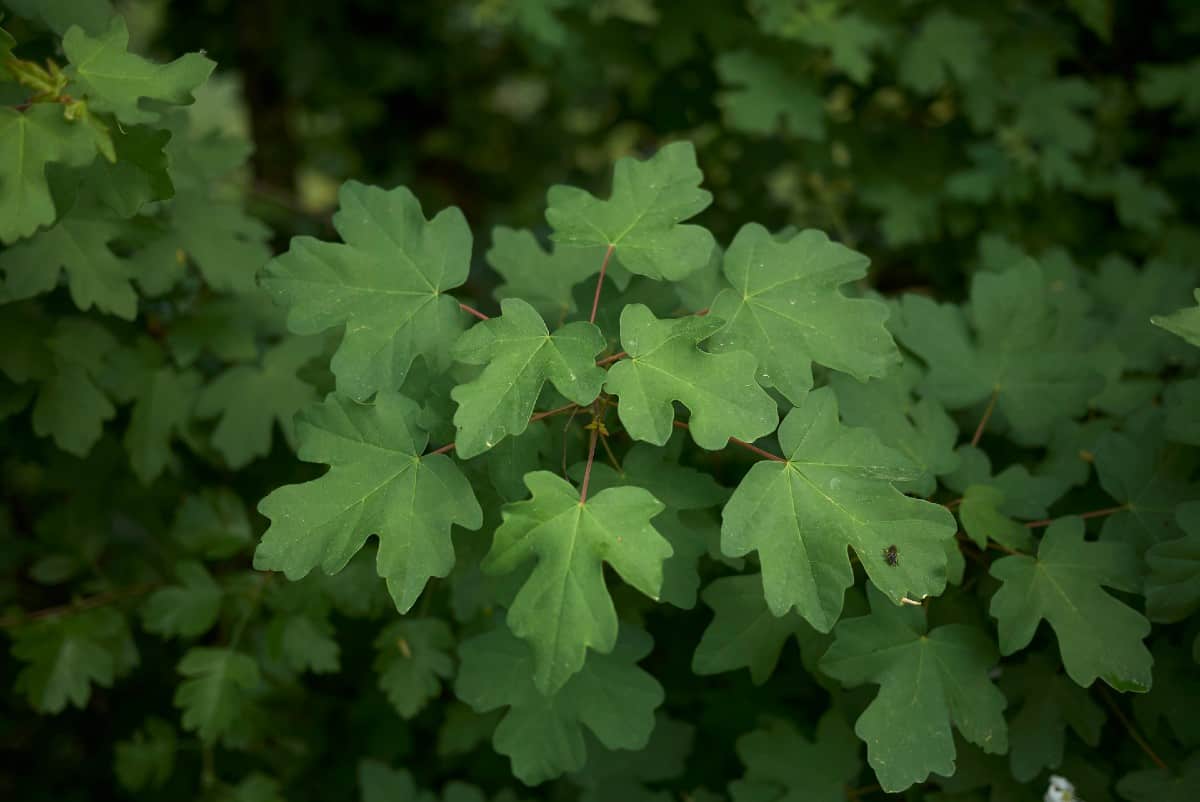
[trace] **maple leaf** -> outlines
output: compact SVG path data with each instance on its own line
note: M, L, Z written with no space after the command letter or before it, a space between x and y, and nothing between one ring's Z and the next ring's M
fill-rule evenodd
M1006 556L992 563L989 573L1003 584L991 599L990 614L997 619L1001 652L1007 656L1029 645L1042 619L1047 620L1055 632L1067 674L1079 685L1087 688L1098 677L1117 690L1142 692L1150 688L1152 659L1142 640L1150 633L1150 624L1143 616L1102 590L1102 585L1129 592L1140 592L1141 582L1133 549L1127 544L1084 542L1084 520L1073 516L1056 520L1047 530L1040 543L1037 558L1024 555ZM1101 631L1094 625L1098 620L1106 623Z
M642 304L629 304L621 313L621 342L629 356L610 367L604 389L619 398L618 415L630 437L659 445L665 444L673 431L674 401L681 401L691 412L688 429L695 442L703 448L716 451L726 446L730 438L752 441L773 431L777 422L777 405L754 381L754 362L743 353L710 354L699 349L698 344L721 328L721 322L708 316L661 320Z
M553 694L545 695L534 682L535 660L530 648L511 634L501 622L494 628L463 643L460 647L461 666L455 687L457 696L480 713L508 707L493 736L495 750L511 758L513 774L529 786L584 767L587 757L583 731L586 726L607 749L638 750L647 744L655 723L654 710L664 701L663 689L653 677L635 665L652 647L652 639L643 631L624 627L609 654L590 653L583 668Z
M801 138L819 141L825 139L824 102L813 86L790 71L748 50L720 54L716 62L716 70L723 83L737 88L721 93L718 98L728 124L733 128L757 134L773 135L780 129Z
M967 83L976 75L988 50L988 42L981 28L976 22L943 9L938 9L924 19L918 32L907 42L899 62L899 79L901 83L921 93L929 94L939 89L953 78L962 83Z
M714 618L705 630L692 658L692 671L698 675L705 676L748 667L753 683L761 685L770 677L788 640L794 637L802 649L823 645L821 636L800 616L790 611L781 616L773 615L764 601L761 574L723 577L712 582L703 592L702 599L714 612Z
M1088 400L1101 388L1100 377L1093 371L1092 360L1079 344L1056 339L1059 311L1051 301L1041 267L1028 259L1001 273L981 272L974 275L966 311L951 305L940 305L924 297L910 294L903 296L892 328L901 344L918 355L929 368L921 389L953 410L971 406L994 396L996 411L1006 419L1017 442L1030 445L1047 443L1056 424L1085 412ZM970 337L966 321L970 320L977 335Z
M130 671L138 662L138 653L124 617L113 608L97 608L72 615L48 618L13 630L12 656L26 664L17 676L15 690L25 695L34 709L44 713L59 713L70 704L79 708L87 707L93 685L110 688L117 677Z
M844 592L855 580L846 547L853 548L872 583L896 603L908 594L918 598L941 593L946 583L946 542L957 528L945 507L904 496L891 483L915 479L920 473L900 454L882 445L870 430L849 428L838 422L837 401L831 389L823 387L809 394L785 419L778 432L786 461L761 461L751 468L723 510L722 552L735 558L758 550L768 607L779 617L793 607L819 631L829 632L841 613ZM886 554L895 545L899 558L890 565Z
M183 434L191 417L192 407L200 386L200 375L192 371L178 371L168 365L146 371L139 385L128 428L124 440L135 473L142 482L149 485L174 459L170 449L170 441L175 434Z
M766 386L776 388L795 405L813 385L811 366L813 361L849 374L861 380L883 376L901 357L883 322L889 317L887 307L878 301L846 298L838 288L865 275L868 258L830 240L818 230L805 230L781 242L757 223L742 226L724 257L724 272L732 287L720 293L712 304L711 315L726 322L724 328L712 338L712 351L747 350L758 359L759 379Z
M1167 386L1163 399L1163 404L1166 410L1165 432L1172 441L1193 445L1200 445L1200 417L1193 411L1200 408L1200 377L1171 383Z
M168 781L174 769L177 746L177 736L174 727L163 719L153 716L147 718L143 726L130 738L117 743L115 749L114 773L122 787L131 791L159 788Z
M1195 289L1194 294L1198 305L1178 310L1170 315L1154 316L1150 319L1152 323L1184 339L1191 344L1200 347L1200 289Z
M178 666L178 673L185 678L176 688L173 704L182 710L181 724L184 730L195 732L203 743L211 744L234 729L240 717L246 715L247 696L258 687L261 680L257 661L249 655L226 648L193 647L187 651Z
M1179 526L1186 534L1178 539L1161 541L1148 549L1145 558L1149 571L1145 579L1146 610L1149 618L1154 621L1174 622L1186 619L1200 606L1200 502L1189 502L1177 506L1176 515Z
M653 279L680 280L706 263L715 244L712 235L703 227L681 223L708 207L712 199L711 193L698 188L703 176L696 164L694 145L689 142L677 142L664 146L651 159L640 161L626 156L615 164L612 197L603 202L582 189L560 185L553 186L548 192L546 218L554 231L552 238L560 247L609 248L621 265L630 271Z
M1138 86L1138 94L1143 103L1153 108L1170 108L1179 119L1200 118L1200 59L1172 65L1139 65L1140 78Z
M103 31L113 18L115 13L110 0L5 0L4 5L17 15L29 19L37 18L57 34L63 35L73 26L77 25L90 32Z
M97 151L91 135L82 122L66 120L62 107L57 104L35 104L23 111L0 106L0 242L9 244L34 233L39 227L53 223L57 213L46 176L47 165L57 164L69 167L82 167L93 161Z
M1060 673L1053 659L1046 655L1034 653L1023 663L1005 666L1000 685L1016 709L1009 719L1010 762L1012 775L1020 782L1030 782L1046 768L1057 769L1062 765L1067 729L1071 729L1088 746L1094 748L1098 745L1101 731L1106 719L1105 713L1089 695L1087 691Z
M899 368L888 373L884 378L863 382L845 374L837 373L830 374L830 383L836 394L842 419L847 425L872 429L884 445L899 451L915 466L921 469L921 475L913 481L895 483L898 489L924 497L932 495L937 486L937 477L956 471L961 457L954 450L958 435L957 425L935 398L915 398L914 391L921 379L922 370L907 360Z
M277 423L289 444L295 443L293 420L297 412L316 400L316 392L310 384L297 376L297 372L307 363L325 350L321 337L291 337L265 352L260 365L236 365L225 370L203 389L196 402L197 417L220 416L212 437L213 446L222 454L230 467L239 468L270 453L272 430Z
M645 747L635 752L612 750L589 744L587 762L583 770L574 774L570 780L581 788L578 802L605 802L611 799L619 799L625 802L666 802L667 796L663 791L654 791L646 786L650 783L659 783L676 778L684 773L687 759L691 750L695 729L690 725L674 720L660 713L657 718L649 741Z
M772 719L765 727L743 735L737 739L736 748L739 758L746 767L745 775L731 784L730 789L734 802L755 802L759 800L830 802L842 802L862 768L858 741L838 712L830 710L823 715L817 723L815 736L812 742L803 736L789 723Z
M319 565L328 575L341 570L373 533L379 537L377 568L400 612L410 610L429 578L446 576L455 563L449 529L455 524L474 530L482 524L482 513L466 479L450 459L442 454L421 456L428 437L416 424L417 404L398 394L380 392L372 404L361 404L334 394L297 418L300 460L330 464L330 472L310 482L278 488L259 503L259 511L272 521L256 551L253 565L260 570L278 570L297 580Z
M115 416L115 408L99 382L108 358L117 348L117 341L107 330L90 320L66 317L58 322L47 344L54 372L41 383L34 406L32 420L34 431L38 436L52 436L59 448L77 456L85 456L102 436L104 422Z
M549 252L545 251L531 232L497 225L492 231L492 244L485 256L488 264L505 279L493 292L497 300L520 298L533 306L548 321L556 321L560 324L577 309L572 290L575 285L598 272L604 258L605 247L587 248L555 247Z
M1190 802L1200 796L1200 751L1190 755L1176 771L1167 768L1149 769L1132 772L1122 777L1116 785L1116 790L1123 798L1136 802Z
M392 705L403 718L411 719L431 700L437 698L441 691L441 681L453 676L454 662L450 652L456 642L447 623L437 619L414 619L394 622L380 632L374 643L377 653L373 666L379 676L378 683Z
M69 79L68 90L73 97L86 97L90 111L109 112L124 124L151 123L159 120L162 113L145 108L141 101L148 100L163 104L187 105L193 102L192 92L206 81L216 64L199 53L189 53L166 65L156 65L128 51L129 34L123 17L114 14L105 33L94 37L74 26L65 33L62 44L69 63L66 72Z
M239 497L227 488L216 488L183 497L178 507L170 529L171 540L188 553L208 559L223 559L248 549L252 544L252 531L243 503Z
M213 627L217 621L223 596L222 588L213 579L202 563L190 560L176 563L175 574L180 583L157 590L148 597L141 610L145 628L149 632L168 637L175 636L189 638L199 636Z
M595 364L595 356L605 348L605 337L594 324L583 322L570 323L550 334L542 318L533 307L521 299L511 298L501 301L502 315L476 324L458 339L452 352L455 359L466 364L486 365L476 380L456 386L450 396L459 405L454 415L456 452L464 459L481 454L506 437L524 432L544 384L548 381L567 399L584 406L596 398L605 379L605 371Z
M289 306L288 325L293 334L315 334L334 326L344 326L345 333L331 364L340 392L364 401L376 391L400 388L416 356L422 356L436 372L444 372L450 365L450 346L463 328L464 315L447 291L466 281L470 263L471 232L458 208L443 209L432 221L425 221L419 201L404 187L386 191L351 181L342 186L334 226L346 244L322 242L310 237L293 238L289 251L266 265L262 286L280 303Z
M728 496L728 490L720 486L709 474L681 465L678 461L684 439L675 437L665 449L653 448L645 444L635 444L622 458L619 472L603 462L592 465L590 489L595 493L610 487L631 486L644 488L666 508L654 518L654 528L671 544L672 554L663 564L663 580L659 599L682 609L690 609L694 606L700 579L697 568L698 558L708 550L703 536L706 519L693 514L722 503ZM584 464L575 464L569 473L574 480L581 480L585 468Z
M849 687L870 683L880 685L879 692L856 722L855 733L868 744L868 760L885 792L897 792L926 779L931 772L948 777L955 773L955 747L951 725L968 741L993 754L1003 754L1008 747L1004 714L1005 698L988 676L999 657L992 642L978 627L955 623L927 630L923 609L893 605L875 590L869 588L871 615L839 621L833 644L820 661L820 670Z
M603 576L602 565L607 561L629 585L657 600L662 582L662 565L673 549L650 522L665 506L641 487L613 487L582 499L574 486L549 471L535 471L524 478L533 498L503 506L501 524L483 564L484 571L494 575L510 573L532 558L538 562L509 608L508 623L514 633L531 644L535 657L534 683L543 694L553 694L584 666L588 647L603 654L612 650L617 637L618 619Z

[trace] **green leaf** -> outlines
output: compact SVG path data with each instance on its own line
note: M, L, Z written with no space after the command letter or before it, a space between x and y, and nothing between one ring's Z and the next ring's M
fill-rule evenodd
M535 661L531 650L501 625L460 645L461 666L456 685L457 696L481 713L505 707L509 708L492 736L495 749L511 759L513 774L529 786L583 768L587 758L583 730L585 726L607 749L641 749L647 744L654 726L654 711L664 700L663 690L653 677L635 665L650 652L652 641L644 632L625 627L610 654L590 653L584 667L553 695L544 695L534 683Z
M1195 411L1200 408L1200 378L1194 378L1169 384L1164 394L1163 402L1166 410L1166 434L1174 442L1200 446L1200 416Z
M97 205L80 203L53 227L0 253L0 268L5 274L4 290L14 299L27 298L52 291L58 284L60 273L65 270L72 300L79 309L86 311L94 306L100 311L131 321L137 314L138 300L132 284L133 270L128 262L117 257L108 244L122 235L122 230L118 222Z
M114 772L121 786L129 791L160 788L169 780L174 769L177 746L176 732L172 725L158 717L149 717L138 731L129 739L118 742L115 748Z
M95 32L103 31L113 18L115 14L112 4L107 0L4 0L4 5L17 15L26 18L38 18L57 34L62 35L71 27L77 25L88 31Z
M1035 262L1025 261L1001 273L979 272L972 281L970 299L965 312L953 305L939 305L925 297L909 294L902 298L893 328L899 341L929 366L922 390L953 410L968 407L995 397L997 413L1006 420L1019 444L1034 445L1047 443L1057 423L1084 413L1089 399L1101 388L1100 377L1093 371L1092 360L1080 344L1057 337L1060 313L1051 298L1042 269ZM975 338L968 333L967 320L972 322Z
M915 399L914 391L921 378L921 370L914 364L906 361L897 369L890 371L884 378L863 382L841 373L830 374L830 384L836 392L842 419L847 425L872 429L884 445L901 452L915 466L921 469L921 476L911 481L897 483L897 488L924 497L932 495L937 486L937 477L954 471L958 468L960 458L954 449L958 436L957 425L934 398Z
M181 252L193 261L210 287L227 292L255 292L255 276L272 254L269 242L272 235L271 229L256 219L246 214L239 203L233 203L210 196L209 192L185 190L175 196L169 207L170 229L159 247L177 261Z
M302 461L330 464L330 471L318 479L277 489L259 503L259 511L272 521L255 553L254 564L258 570L281 570L291 579L299 579L319 565L328 575L341 570L372 534L379 536L377 571L385 579L398 611L408 612L430 578L446 576L455 563L449 530L455 524L474 530L482 524L482 513L464 476L446 455L421 456L428 438L416 425L417 404L401 395L380 392L372 404L361 404L335 394L297 418L297 437Z
M1085 542L1084 521L1076 516L1058 519L1046 531L1035 558L1023 555L1003 557L991 564L990 574L1003 583L991 600L990 614L998 620L1000 651L1007 656L1030 644L1042 619L1047 620L1055 632L1067 674L1081 687L1088 687L1098 677L1119 691L1144 692L1150 688L1152 657L1142 641L1150 633L1150 624L1143 616L1102 590L1102 585L1126 592L1140 592L1141 581L1133 548L1125 544Z
M194 561L182 561L175 566L175 573L180 583L156 591L148 597L141 611L146 631L166 637L177 636L187 638L197 637L211 629L217 621L223 594L221 587L214 581L201 562Z
M1194 294L1197 302L1197 306L1181 309L1169 315L1151 317L1152 323L1184 339L1191 344L1200 347L1200 289L1195 289Z
M753 683L761 685L770 677L789 638L794 637L802 649L819 644L820 636L803 618L791 611L779 618L770 612L764 600L761 575L755 574L723 577L714 581L706 587L702 595L704 601L714 612L714 618L705 630L692 659L692 671L701 676L723 673L741 668L749 668Z
M21 112L8 107L0 107L0 241L7 245L32 234L40 227L52 223L56 216L56 209L46 176L46 168L50 163L70 167L82 167L94 160L96 147L86 126L80 122L66 120L61 105L38 103Z
M953 79L964 84L972 80L984 62L989 44L980 26L975 22L943 9L938 9L925 18L918 32L905 45L899 61L899 82L923 94L931 94Z
M98 382L107 358L117 347L116 340L102 327L90 320L67 318L58 322L48 344L55 372L41 384L34 407L32 419L34 431L38 436L52 436L59 448L77 456L85 456L101 436L104 423L115 415L115 408Z
M252 531L242 500L228 488L216 488L183 497L170 529L171 539L187 553L209 559L223 559L249 549L252 544Z
M869 590L871 615L840 621L835 632L836 640L819 663L822 671L849 687L870 683L880 685L880 691L856 722L855 733L868 744L868 760L885 791L896 792L923 781L932 773L950 777L955 771L955 748L951 725L968 741L993 754L1002 754L1008 749L1006 724L1003 717L1004 695L992 684L989 673L999 659L993 644L979 628L961 624L944 625L927 632L923 609L891 605L877 591Z
M1174 107L1173 112L1178 118L1187 119L1200 117L1200 58L1183 63L1166 65L1139 65L1140 79L1138 87L1138 94L1143 103L1152 108L1167 108Z
M129 34L123 17L116 15L111 20L105 33L92 37L76 26L65 32L62 45L69 63L66 73L70 79L68 90L75 98L86 97L90 111L111 113L124 124L153 123L160 119L160 112L148 109L141 101L150 100L160 104L189 105L194 99L191 93L206 81L216 64L199 53L189 53L166 65L157 65L127 51Z
M1150 769L1132 772L1123 776L1117 784L1116 790L1123 798L1136 802L1190 802L1200 796L1200 753L1194 753L1175 771L1168 769Z
M798 732L791 724L776 720L770 721L767 726L738 737L736 747L739 758L746 767L744 776L730 785L733 802L754 802L761 800L828 802L842 802L846 797L846 789L852 786L862 768L858 743L849 727L836 711L829 711L823 715L817 724L814 740L810 741Z
M649 741L644 748L632 753L622 750L613 751L589 744L586 767L570 779L581 788L578 802L606 802L611 799L619 799L623 802L668 802L668 792L650 790L647 783L659 783L676 778L684 773L686 760L691 750L695 731L693 727L659 714Z
M124 617L112 607L102 607L79 613L44 619L12 631L12 656L26 664L17 676L15 690L25 696L33 708L41 713L57 714L69 705L84 709L90 700L92 686L111 687L117 677L130 671L138 662L138 653Z
M772 135L780 129L797 137L819 141L825 138L825 113L823 100L811 84L796 75L796 71L785 68L747 49L721 54L716 61L716 70L724 85L735 87L717 96L727 122L732 128L755 134Z
M1149 570L1145 579L1146 613L1152 621L1172 622L1185 620L1200 607L1200 502L1190 502L1177 506L1176 517L1179 527L1187 534L1181 538L1159 542L1147 550L1145 557Z
M296 672L310 672L318 674L333 674L340 670L340 648L334 634L334 630L327 617L312 615L310 610L308 614L301 612L293 612L275 617L267 628L267 641L274 657Z
M265 352L260 365L236 365L227 369L204 388L196 402L196 414L200 417L220 416L212 437L213 446L223 455L230 468L241 468L256 458L270 454L273 429L277 423L289 444L295 444L293 421L295 414L316 400L314 387L296 375L305 365L324 351L322 338L291 337Z
M1084 689L1060 673L1053 660L1045 655L1034 653L1023 663L1004 666L1000 684L1015 709L1009 718L1010 763L1013 776L1020 782L1030 782L1045 769L1058 769L1062 764L1068 726L1089 747L1094 748L1098 745L1102 728L1106 720L1106 714Z
M762 225L743 225L725 255L724 272L732 286L717 297L710 313L727 323L713 339L712 349L717 352L732 350L750 351L758 360L759 380L766 386L775 387L795 405L813 385L811 365L815 362L849 374L862 381L884 375L900 360L897 349L883 322L889 317L887 307L875 300L845 298L839 287L865 276L868 258L828 239L821 231L805 230L785 241L776 240Z
M262 285L279 303L289 306L288 325L293 334L315 334L334 326L345 326L345 334L331 364L340 392L362 402L378 390L399 389L416 356L422 356L436 372L444 372L450 365L450 349L463 327L465 315L447 291L464 283L470 266L471 232L461 212L455 208L443 210L431 221L425 221L419 201L404 187L386 191L351 181L343 185L339 193L340 209L334 216L334 226L346 244L320 242L310 237L293 238L290 250L267 265Z
M731 437L751 442L773 431L777 422L777 405L754 381L754 362L744 353L710 354L699 349L698 344L719 329L722 323L708 316L661 320L642 304L629 304L621 313L621 343L629 356L609 368L605 391L619 396L618 415L630 437L659 445L665 444L673 431L674 401L681 401L691 413L687 429L697 444L711 451L724 448Z
M546 320L561 325L567 316L573 314L577 309L572 292L573 287L598 272L604 259L605 247L587 248L555 247L550 252L544 251L532 232L499 226L493 229L492 244L485 257L488 263L505 280L495 290L496 299L519 298L531 304Z
M219 738L231 732L246 713L247 696L257 688L261 681L257 661L248 655L226 648L193 647L186 652L178 666L178 672L184 679L175 690L174 705L182 710L181 724L184 730L195 732L204 744L212 744Z
M849 428L839 423L835 395L828 387L811 392L799 407L788 414L779 431L785 462L764 461L752 466L723 511L722 552L737 558L757 549L762 566L765 594L769 610L780 617L793 607L819 631L829 632L841 613L844 592L855 580L846 547L852 547L872 583L895 602L910 595L916 598L939 594L946 586L946 542L957 528L945 507L904 496L891 482L913 480L919 474L902 455L882 445L869 430ZM899 559L889 565L887 553L894 545Z
M986 549L988 540L992 540L1010 549L1027 550L1032 548L1033 538L1027 528L1001 512L1006 498L1004 491L993 485L971 484L964 492L958 512L964 531L980 549Z
M681 223L711 205L712 195L699 187L702 175L696 164L694 145L689 142L677 142L664 146L651 159L640 161L627 156L616 162L611 199L603 202L582 189L561 185L551 187L547 196L546 219L554 230L552 238L562 248L611 248L617 261L631 272L658 280L676 281L701 268L708 260L715 243L711 234L703 227Z
M597 462L592 467L590 489L595 493L611 487L630 486L643 488L666 507L654 520L654 528L671 544L672 554L663 564L663 578L660 600L683 609L690 609L694 606L700 579L697 568L698 559L708 550L704 534L710 527L715 529L715 522L697 511L720 505L728 496L728 490L720 485L708 474L679 464L679 455L682 438L676 438L664 449L653 448L645 444L636 444L622 457L620 474L605 463ZM570 471L570 476L578 482L582 477L585 466L578 462Z
M411 719L431 700L438 698L442 688L441 681L450 678L454 672L454 662L451 652L456 642L448 624L438 619L426 618L394 622L381 631L374 644L377 652L373 667L379 676L378 683L392 705L403 718Z
M1111 38L1113 21L1113 0L1068 0L1069 5L1082 22L1104 41L1108 42Z
M200 375L192 371L177 371L169 366L147 372L139 388L124 441L135 473L143 483L150 484L174 459L169 445L174 434L183 435L191 417L193 404L200 388Z
M553 694L584 666L588 647L603 654L612 651L617 638L618 620L601 568L606 561L629 585L657 600L662 582L662 562L673 553L669 544L649 522L665 506L640 487L613 487L588 496L585 503L572 485L549 471L535 471L524 478L533 498L503 506L501 526L496 530L492 547L482 565L488 574L508 574L534 557L538 561L510 607L508 621L513 633L531 644L535 658L533 681L542 694Z
M506 437L524 432L544 385L548 381L569 400L584 406L597 398L606 373L595 364L595 356L605 348L605 337L594 324L582 322L569 323L551 334L537 311L523 300L512 298L501 301L502 315L476 324L458 339L452 353L456 360L469 364L486 366L476 380L455 387L451 394L458 407L453 420L457 428L456 453L464 459L481 454Z
M170 132L142 125L117 128L109 132L114 146L116 161L98 160L92 164L91 173L84 181L96 193L99 200L121 218L129 218L138 213L146 204L171 198L175 193L174 185L167 170L168 160L164 149L171 136Z
M1147 321L1176 308L1186 301L1195 282L1195 272L1163 260L1150 261L1140 270L1121 258L1109 258L1102 261L1092 288L1104 323L1101 335L1117 346L1126 359L1125 369L1157 373L1169 365L1200 356L1187 345L1158 327L1147 325Z
M410 772L406 769L393 769L381 761L367 759L359 762L357 775L361 794L361 802L436 802L436 796L426 791L419 790Z

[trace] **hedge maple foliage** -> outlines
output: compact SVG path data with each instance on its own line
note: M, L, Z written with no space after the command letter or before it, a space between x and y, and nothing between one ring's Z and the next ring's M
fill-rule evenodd
M396 8L363 0L331 5L5 0L0 41L0 625L6 639L0 797L24 800L665 800L759 802L880 798L1180 802L1200 797L1200 402L1200 160L1200 5L1180 3L776 0L470 0Z

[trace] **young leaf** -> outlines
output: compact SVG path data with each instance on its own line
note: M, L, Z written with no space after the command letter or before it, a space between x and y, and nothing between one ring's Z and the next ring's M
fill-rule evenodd
M751 352L758 360L759 380L766 386L775 387L795 405L813 385L811 365L815 362L849 374L862 381L883 375L900 360L898 349L884 324L889 314L886 305L874 300L845 298L839 287L865 277L868 258L828 239L821 231L805 230L781 242L758 224L743 225L724 256L724 272L733 288L724 290L712 304L711 315L727 322L713 338L712 349L717 352L736 350Z
M1194 294L1197 302L1197 306L1181 309L1169 315L1151 317L1151 323L1173 333L1195 346L1200 347L1200 289L1195 289Z
M872 583L897 603L908 594L916 598L939 594L946 585L946 542L957 531L950 513L942 506L907 497L893 487L892 481L908 481L920 474L905 457L883 446L869 430L849 428L838 422L837 402L831 389L824 387L809 394L787 417L778 431L786 462L762 461L752 467L723 510L722 552L735 558L758 550L767 603L772 613L780 617L793 607L820 632L829 632L841 613L844 592L854 581L846 546L853 548ZM893 546L898 557L893 563L887 558Z
M673 402L679 400L690 410L689 432L698 445L709 450L723 449L731 437L751 441L772 432L777 424L777 404L754 382L754 361L745 354L709 354L699 349L698 344L720 328L721 322L709 317L688 317L661 321L644 305L630 304L621 313L621 343L630 356L609 368L605 390L619 397L618 414L630 437L663 446L672 433L674 416Z
M299 579L318 566L330 574L340 571L373 533L379 537L377 572L385 579L398 611L408 612L430 577L446 577L455 562L449 529L455 524L474 530L482 524L482 513L465 477L446 455L422 455L428 439L416 424L416 403L398 394L380 392L372 404L361 404L332 393L324 403L298 416L297 429L301 460L331 465L328 474L306 483L281 487L261 501L258 510L272 521L254 555L256 569L282 571L291 579Z
M694 146L689 142L676 142L663 147L650 159L642 161L627 157L616 162L611 199L603 202L582 189L559 185L550 188L547 197L546 219L554 230L552 239L562 247L610 248L621 265L632 272L658 280L676 281L705 265L715 244L712 234L700 226L680 224L711 205L712 195L699 187L702 175L696 163Z
M1024 555L1003 557L992 564L989 573L1003 583L992 599L989 613L998 620L1001 653L1008 655L1026 647L1033 638L1042 618L1055 630L1066 672L1079 686L1088 687L1098 677L1119 691L1144 692L1150 688L1152 658L1142 641L1150 632L1150 623L1141 615L1102 590L1102 585L1126 592L1139 592L1141 584L1135 552L1127 544L1085 542L1085 523L1076 516L1058 520L1048 528L1040 544L1037 559Z
M263 354L261 366L238 365L228 368L203 389L198 398L196 412L199 417L220 416L212 438L213 445L224 457L230 468L241 468L257 457L266 457L270 452L272 430L277 423L289 443L295 443L293 420L297 412L317 399L313 387L297 376L297 372L308 362L323 352L324 345L320 337L290 337Z
M1001 273L978 272L971 283L970 301L965 312L952 305L939 305L923 296L904 295L893 328L899 341L928 364L929 372L922 387L952 410L968 407L995 397L997 410L1007 421L1018 443L1033 445L1047 443L1056 424L1085 412L1088 400L1103 387L1099 376L1093 369L1092 360L1079 342L1056 339L1059 312L1050 298L1042 268L1029 259ZM971 320L977 336L968 333L967 320Z
M26 664L17 676L15 689L26 696L32 706L41 713L60 713L69 704L79 708L85 708L90 700L92 684L110 688L116 678L132 669L138 661L138 653L124 617L111 607L103 607L81 613L39 621L13 631L12 655Z
M187 638L195 637L208 631L216 623L219 613L223 592L200 561L182 561L175 566L175 573L181 584L169 586L156 591L149 596L141 610L146 631L168 637L177 636Z
M1052 660L1045 655L1034 653L1023 663L1005 666L1000 685L1016 709L1009 718L1010 761L1012 774L1019 782L1029 782L1045 769L1058 769L1062 764L1068 726L1089 747L1095 748L1099 742L1101 730L1106 719L1104 711L1085 690L1062 674Z
M46 166L52 163L70 167L82 167L93 161L96 155L96 147L86 125L81 122L67 120L60 104L40 103L21 111L5 106L0 108L0 242L8 244L34 233L40 227L52 223L56 216L56 209L46 176Z
M749 669L754 683L762 685L774 671L781 653L789 638L794 637L802 647L817 643L820 636L803 618L791 611L778 618L768 609L764 600L761 575L754 574L723 577L712 582L703 592L702 599L714 611L714 618L704 632L692 659L692 671L701 676L717 674L745 667Z
M493 735L494 748L511 759L513 774L529 786L583 768L587 757L583 733L584 726L608 749L641 749L647 744L654 726L654 710L663 702L664 691L656 680L636 665L652 648L652 639L642 631L624 627L610 654L590 653L585 666L552 695L546 695L534 684L535 660L528 646L515 638L502 624L461 644L461 666L455 689L459 697L480 713L505 707L509 708Z
M451 347L464 325L465 316L448 292L466 281L470 263L471 232L461 212L455 208L443 210L431 221L425 221L419 201L404 187L388 191L351 181L342 186L334 226L346 244L322 242L310 237L293 238L290 250L268 264L261 284L279 303L289 306L288 326L295 334L315 334L334 326L344 326L345 334L331 364L340 392L362 402L377 390L398 390L416 357L421 355L437 373L449 368Z
M583 667L588 648L604 654L614 649L619 622L603 576L602 564L608 562L627 583L656 600L662 584L662 562L672 554L671 546L649 523L665 506L640 487L613 487L589 496L584 503L574 486L548 471L535 471L524 478L533 498L504 506L502 513L504 521L495 533L493 545L482 565L489 574L507 574L534 557L538 562L509 609L508 622L514 634L530 643L535 658L533 680L540 693L552 695Z
M1192 615L1200 606L1200 502L1190 502L1177 506L1176 515L1179 526L1187 534L1181 538L1160 542L1150 548L1145 556L1149 571L1145 581L1146 611L1150 620L1168 622L1181 621Z
M756 802L760 800L807 800L811 802L844 802L847 790L862 769L858 742L838 711L825 712L817 724L814 741L809 741L789 724L778 720L769 722L766 727L739 737L736 746L738 756L746 767L745 776L730 785L733 802Z
M454 671L454 662L450 652L456 642L447 623L437 619L414 619L394 622L383 630L375 640L376 656L373 667L379 676L378 684L398 713L405 719L411 719L430 701L441 693L441 680L451 677Z
M600 330L589 322L572 322L550 334L538 312L523 300L513 298L502 301L502 315L476 324L460 337L453 350L453 357L460 362L486 366L476 380L455 387L451 395L458 407L453 420L457 428L456 453L465 460L484 452L506 437L524 432L544 384L548 381L570 401L584 405L597 398L606 373L595 364L595 357L607 344Z
M897 792L926 779L931 772L950 777L955 771L955 747L951 725L967 740L991 754L1003 754L1008 748L1003 695L992 683L988 673L999 659L994 646L981 629L961 624L944 625L927 632L923 609L892 605L875 590L869 590L871 615L840 621L835 631L836 640L820 661L821 670L849 687L870 683L880 685L880 691L856 722L855 733L868 744L868 760L885 791Z
M206 81L216 64L199 53L189 53L166 65L157 65L127 51L129 35L123 16L113 15L105 33L92 37L76 26L66 32L62 44L69 63L67 74L70 79L68 90L75 98L86 97L90 111L109 112L124 124L153 123L160 119L161 114L142 106L143 99L174 105L187 105L193 102L192 92Z
M182 710L182 729L196 733L203 743L210 744L231 731L245 712L246 698L260 683L258 664L254 658L227 648L195 648L188 650L178 665L178 671L185 679L175 688L174 705Z
M717 96L726 120L731 127L754 134L773 135L780 129L797 137L819 141L825 139L825 111L822 99L813 86L794 73L746 49L719 55L715 65L722 82L734 88Z

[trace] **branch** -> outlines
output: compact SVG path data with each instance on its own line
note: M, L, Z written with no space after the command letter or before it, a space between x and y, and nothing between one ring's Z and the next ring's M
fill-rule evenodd
M162 586L162 582L150 582L112 591L105 592L69 603L36 611L28 614L20 613L0 618L0 629L11 628L33 623L37 621L62 615L76 613L104 606L120 600L142 595Z
M455 449L456 443L452 442L428 453L426 456L430 456L440 454L444 454Z
M787 460L781 457L740 439L732 437L728 441L756 454L766 459L777 462L787 462ZM673 421L673 426L686 430L690 428L687 423L679 421Z
M596 365L602 367L624 358L628 356L628 352L622 351L600 360L596 361Z
M599 435L600 426L598 424L592 428L589 441L589 448L583 478L581 483L580 498L580 506L586 503L591 472L594 461L595 453Z
M596 318L604 280L606 273L608 264L615 249L615 245L610 244L605 252L596 286L589 322L594 323Z
M1116 704L1102 684L1098 683L1095 686L1098 693L1128 732L1130 736L1159 769L1168 770L1168 766L1154 751Z

